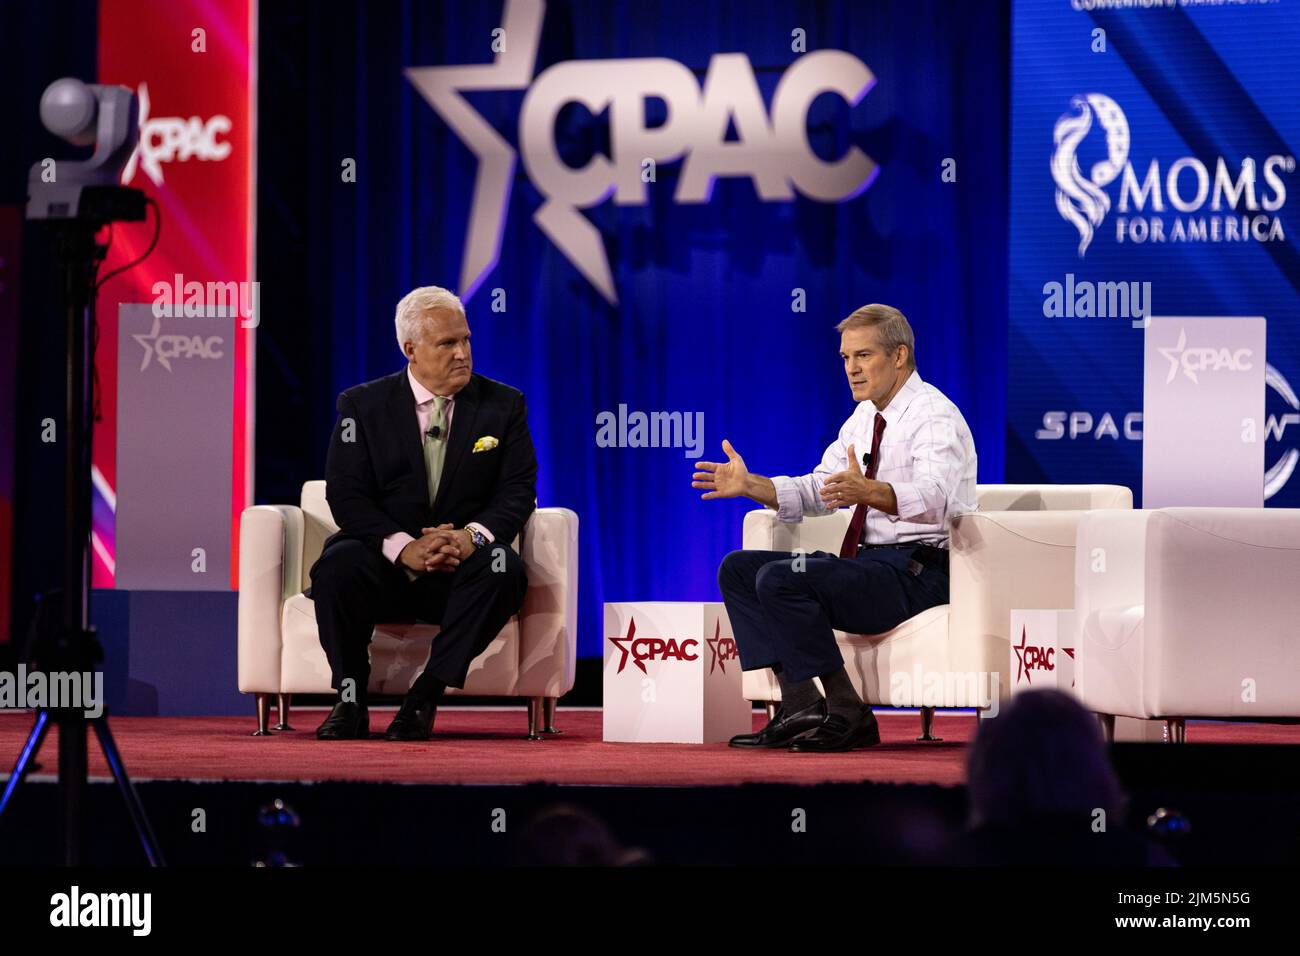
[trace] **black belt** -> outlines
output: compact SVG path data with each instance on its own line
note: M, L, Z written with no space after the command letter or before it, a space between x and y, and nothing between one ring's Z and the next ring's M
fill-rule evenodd
M923 544L901 544L864 544L859 547L863 549L880 549L885 548L910 550L910 560L920 567L912 573L919 574L921 568L927 567L941 571L946 575L949 571L949 549Z

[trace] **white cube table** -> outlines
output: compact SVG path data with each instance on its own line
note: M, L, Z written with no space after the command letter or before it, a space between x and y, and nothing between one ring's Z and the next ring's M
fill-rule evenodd
M1013 609L1010 613L1010 670L1012 695L1033 689L1052 688L1075 696L1075 611L1071 609ZM1117 716L1114 727L1114 740L1124 742L1145 742L1163 740L1165 723Z
M606 603L604 610L603 740L614 742L715 743L752 730L752 705L742 694L741 666L724 604L693 602Z

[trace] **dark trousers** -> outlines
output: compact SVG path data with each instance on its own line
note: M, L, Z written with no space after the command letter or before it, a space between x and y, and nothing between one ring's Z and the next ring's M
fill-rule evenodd
M510 547L493 544L478 550L451 572L428 572L411 581L400 564L389 562L380 551L356 540L340 539L330 544L312 569L310 596L314 600L320 639L331 668L333 688L340 689L345 679L353 678L358 701L365 701L370 669L368 649L376 623L416 621L441 624L441 631L432 643L428 663L411 690L429 695L429 677L451 687L463 688L471 662L488 646L523 603L527 580L522 560Z
M832 673L845 666L832 629L869 634L885 632L927 608L948 602L947 562L932 549L921 549L926 563L913 559L914 546L863 547L854 558L843 558L821 551L800 556L777 551L735 551L725 556L717 577L735 637L743 671L779 665L784 678L795 682Z

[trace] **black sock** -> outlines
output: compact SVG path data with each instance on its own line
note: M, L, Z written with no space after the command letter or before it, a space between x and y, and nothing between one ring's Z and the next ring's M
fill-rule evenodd
M795 682L788 679L781 671L777 669L776 676L780 686L782 695L782 704L787 713L794 713L808 708L816 703L822 697L811 678Z
M408 696L415 697L425 701L437 701L442 695L447 685L426 671L419 676L409 690Z
M845 668L841 667L832 673L820 676L827 703L828 713L837 714L853 719L857 717L864 703L852 684Z

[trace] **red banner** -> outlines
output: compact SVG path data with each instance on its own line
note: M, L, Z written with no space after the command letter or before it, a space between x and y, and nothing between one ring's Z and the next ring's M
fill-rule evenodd
M256 302L254 279L256 116L256 0L101 0L99 30L99 83L124 85L137 92L140 102L140 145L123 174L123 183L143 190L157 202L162 224L159 244L144 263L109 281L101 291L98 314L99 330L96 360L102 412L94 437L94 586L112 587L114 570L113 515L115 510L117 323L119 302L156 302L155 283L166 283L167 287L236 283L241 294L233 304ZM239 514L252 500L254 315L236 323L231 502L232 588L236 587ZM139 257L147 249L154 230L152 211L146 223L117 224L101 276Z

